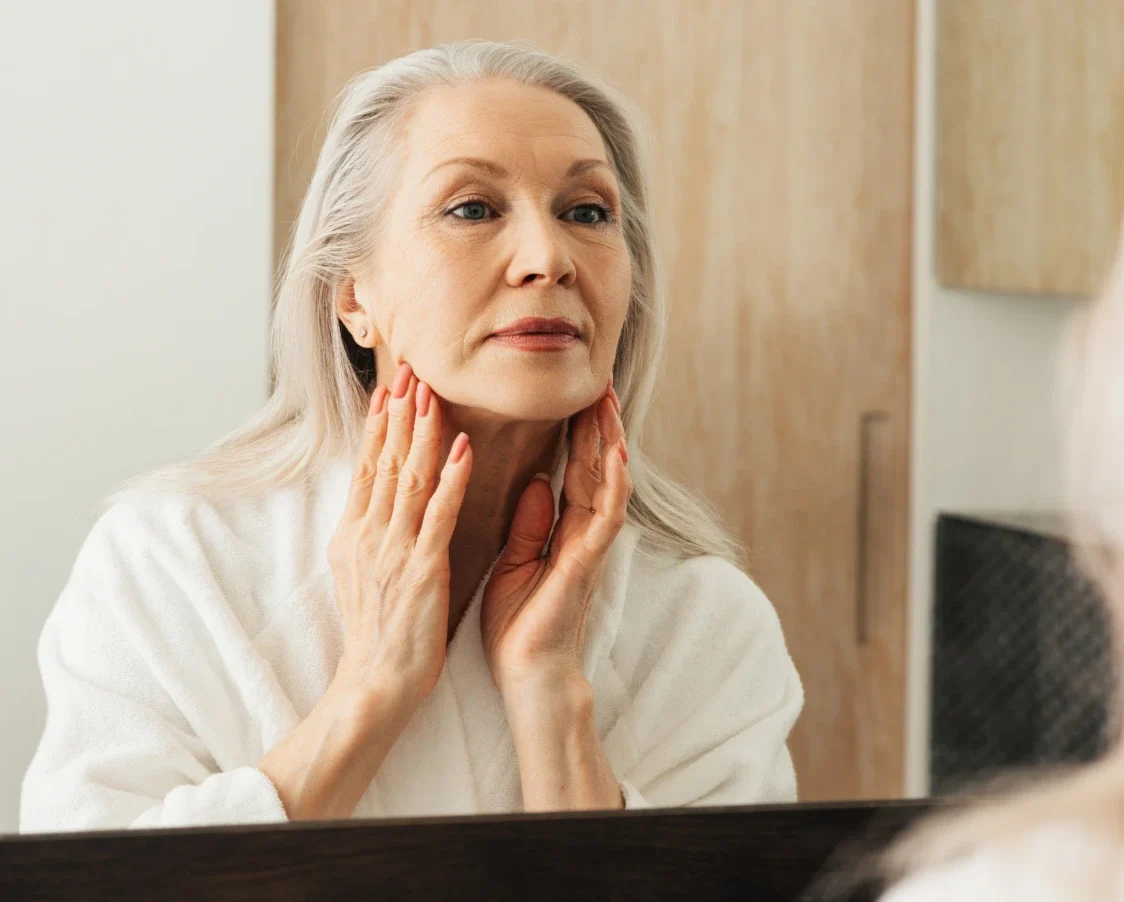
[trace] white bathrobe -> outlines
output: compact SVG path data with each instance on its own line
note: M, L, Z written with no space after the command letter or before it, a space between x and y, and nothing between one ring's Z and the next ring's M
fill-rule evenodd
M216 505L181 495L134 494L118 502L96 521L39 639L38 658L47 699L47 722L22 787L20 832L286 821L286 812L271 781L256 767L263 755L305 718L329 685L342 650L342 630L324 550L342 515L352 464L342 459L306 487L277 490L260 500ZM593 689L597 734L630 808L794 801L797 787L786 739L802 705L803 693L772 606L751 580L728 561L709 556L678 562L651 552L635 527L626 524L613 546L591 609L583 664ZM352 815L357 818L522 811L516 753L503 705L483 657L479 617L483 580L449 646L440 679L403 731ZM567 453L562 446L551 482L557 500Z

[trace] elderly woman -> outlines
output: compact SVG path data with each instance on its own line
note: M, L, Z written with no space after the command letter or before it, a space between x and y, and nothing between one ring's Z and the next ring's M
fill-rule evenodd
M417 52L355 77L342 96L294 231L273 320L271 342L276 387L259 416L196 459L151 475L117 493L92 529L40 639L39 658L48 701L46 730L23 784L21 830L172 826L304 819L734 804L795 799L795 777L785 741L802 705L802 689L771 605L737 565L739 550L703 503L654 469L640 447L641 425L656 383L665 325L634 110L610 88L567 62L515 45L469 42Z

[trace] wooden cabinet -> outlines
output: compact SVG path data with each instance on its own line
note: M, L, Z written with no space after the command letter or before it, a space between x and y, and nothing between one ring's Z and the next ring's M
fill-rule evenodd
M945 285L999 291L1085 295L1096 292L1111 260L1124 203L1124 2L1115 0L940 0L938 50L938 276Z
M668 362L648 433L655 457L711 500L751 550L753 575L775 604L806 687L807 705L791 742L804 800L897 796L902 787L910 372L911 195L913 4L892 0L822 3L811 0L566 0L485 0L392 2L385 0L280 1L278 5L277 246L283 247L322 138L326 105L350 75L413 49L462 38L531 39L547 50L568 52L586 60L639 104L654 125L653 204L672 300Z

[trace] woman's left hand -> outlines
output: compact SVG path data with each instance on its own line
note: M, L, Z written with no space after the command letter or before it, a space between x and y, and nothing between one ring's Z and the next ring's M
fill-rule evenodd
M555 501L548 481L533 479L519 500L505 549L493 570L482 597L481 622L484 651L495 683L505 698L527 686L564 686L580 675L585 629L592 595L600 580L611 546L623 525L632 488L619 404L611 383L599 400L573 417L558 523L551 538ZM549 556L541 556L549 536Z

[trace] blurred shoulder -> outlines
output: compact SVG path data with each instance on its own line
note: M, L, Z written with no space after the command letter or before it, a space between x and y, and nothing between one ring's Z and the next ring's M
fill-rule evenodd
M981 848L954 860L910 876L894 886L882 898L882 902L936 902L953 898L961 902L1089 902L1096 900L1124 902L1124 859L1120 841L1110 834L1077 822L1055 822L1034 827L1011 839Z

